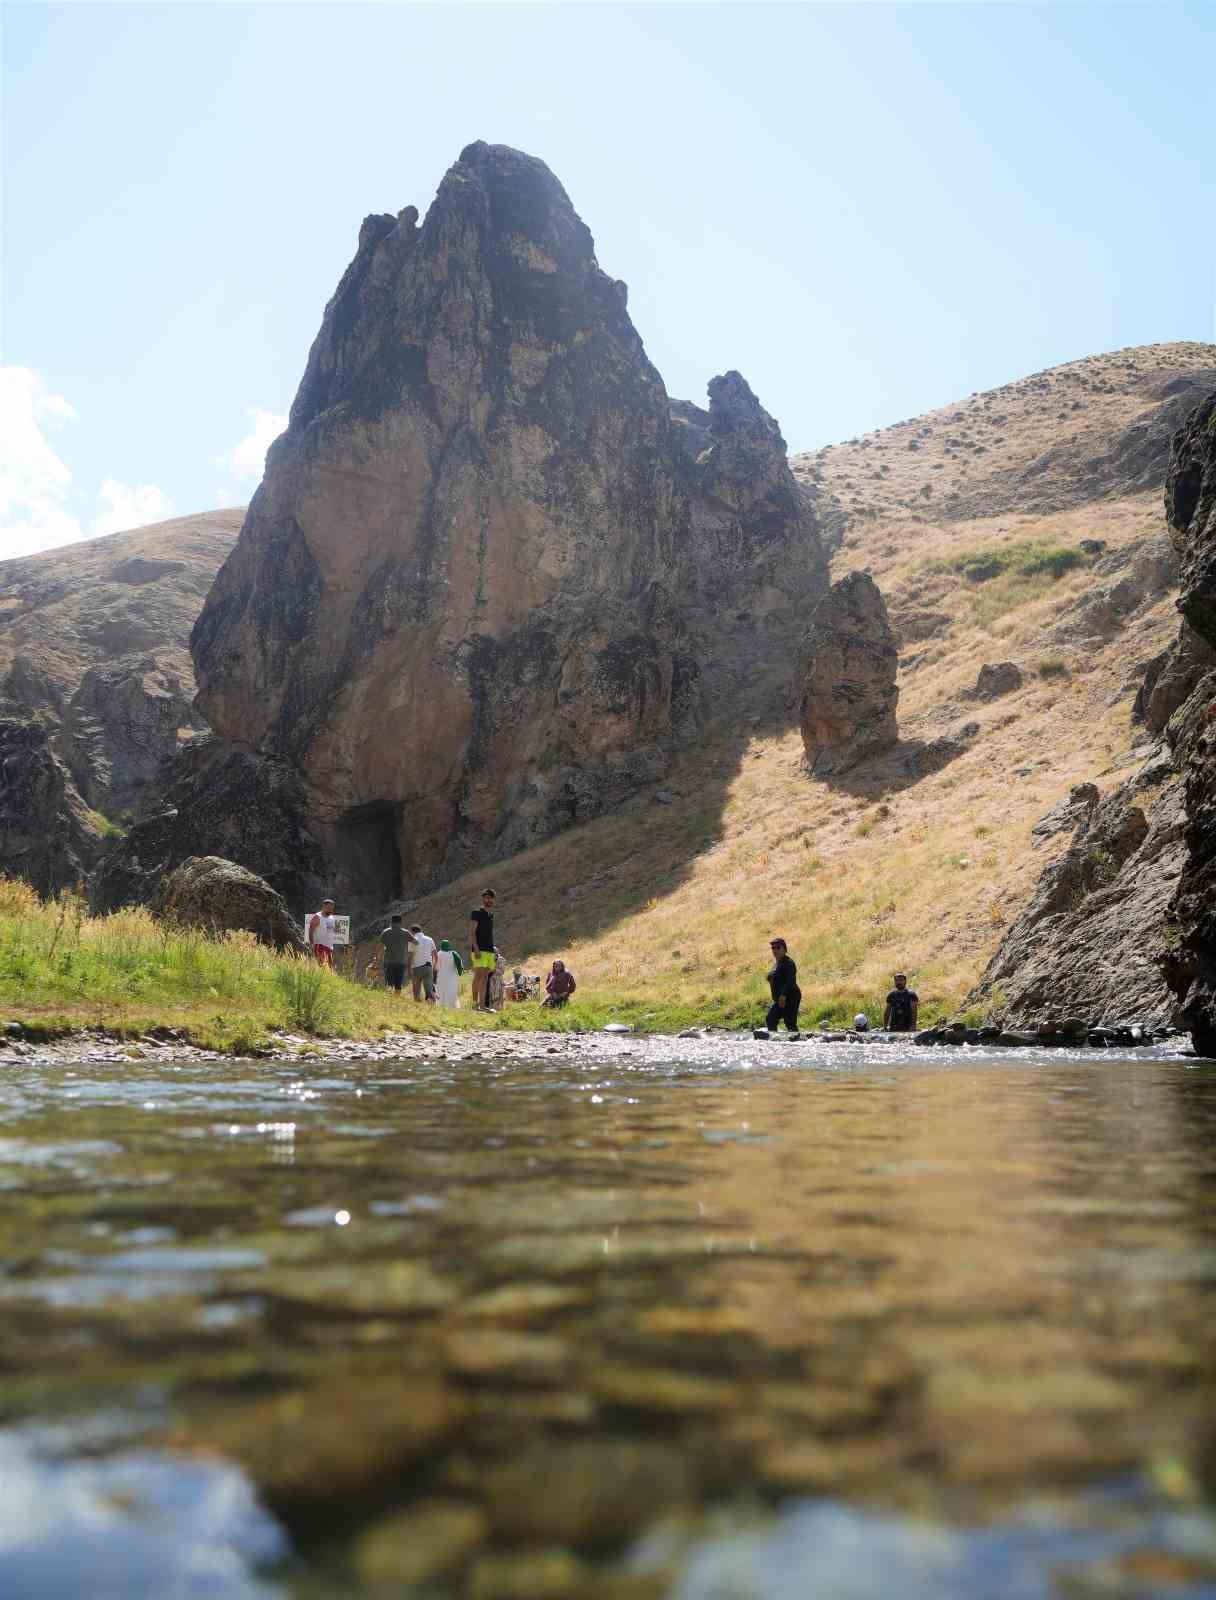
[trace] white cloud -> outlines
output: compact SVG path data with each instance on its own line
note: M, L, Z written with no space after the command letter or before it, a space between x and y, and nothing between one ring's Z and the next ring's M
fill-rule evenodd
M64 397L51 391L38 373L20 366L0 366L0 559L6 559L75 542L86 535L70 506L71 472L47 439L44 429L76 419L76 411Z
M154 485L131 486L107 477L98 493L98 509L87 529L71 506L72 473L47 438L47 430L78 418L74 407L62 396L53 392L38 372L17 365L0 367L0 559L9 559L132 528L173 516L174 508L168 497Z
M98 536L120 532L168 519L174 515L173 502L155 485L131 486L113 479L105 479L97 496L102 507L91 523L91 535Z
M246 407L246 413L250 421L249 431L231 450L215 458L215 463L233 474L240 481L248 482L260 480L264 471L266 453L271 443L287 428L287 416L256 407Z

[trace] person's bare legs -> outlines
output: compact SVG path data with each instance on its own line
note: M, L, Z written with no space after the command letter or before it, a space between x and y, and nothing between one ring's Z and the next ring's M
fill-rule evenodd
M486 982L488 975L488 969L475 966L473 970L472 993L473 1009L484 1009Z

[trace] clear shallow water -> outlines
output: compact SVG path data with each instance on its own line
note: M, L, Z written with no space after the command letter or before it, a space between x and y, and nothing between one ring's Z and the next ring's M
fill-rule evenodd
M715 1600L867 1597L1216 1596L1216 1540L1205 1508L1212 1485L1216 1251L1216 1067L1169 1058L897 1054L880 1047L716 1048L693 1040L685 1064L635 1041L591 1060L81 1065L5 1067L0 1083L0 1476L0 1595L329 1600L341 1595Z

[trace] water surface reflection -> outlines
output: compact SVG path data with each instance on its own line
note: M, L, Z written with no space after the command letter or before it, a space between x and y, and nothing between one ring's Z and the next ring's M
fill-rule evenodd
M0 1159L0 1356L6 1371L0 1448L22 1449L28 1477L127 1458L134 1428L142 1473L244 1469L297 1553L264 1581L237 1550L239 1580L287 1595L578 1596L867 1595L879 1549L896 1565L918 1539L941 1540L918 1594L1216 1593L1202 1505L1216 1272L1216 1070L1173 1060L862 1058L842 1052L813 1066L612 1061L274 1065L6 1069ZM46 1453L29 1429L120 1416L124 1436ZM993 1539L1040 1587L975 1589ZM45 1559L90 1561L69 1518L47 1528ZM123 1594L157 1593L132 1579Z

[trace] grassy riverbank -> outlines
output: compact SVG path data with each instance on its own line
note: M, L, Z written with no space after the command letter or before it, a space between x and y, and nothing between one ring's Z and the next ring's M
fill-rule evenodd
M90 1027L132 1037L156 1028L172 1028L193 1045L240 1053L261 1047L276 1029L321 1037L376 1038L388 1032L535 1029L564 1032L602 1028L608 1021L622 1021L643 1032L674 1032L691 1025L747 1026L760 1022L766 1002L760 973L741 975L739 987L696 998L674 995L661 983L629 989L589 986L562 1012L545 1011L537 1004L509 1005L494 1018L468 1011L468 977L463 984L464 1009L449 1013L354 979L354 959L346 952L347 970L330 973L305 960L277 956L244 933L218 938L157 923L145 909L132 909L101 918L89 916L84 902L69 894L45 904L21 881L0 879L0 1021L18 1020L36 1035ZM846 1023L857 1010L880 1013L880 996L851 991L807 1006L803 1023Z

